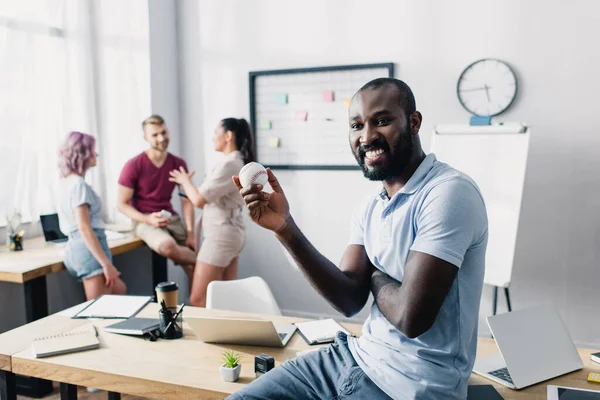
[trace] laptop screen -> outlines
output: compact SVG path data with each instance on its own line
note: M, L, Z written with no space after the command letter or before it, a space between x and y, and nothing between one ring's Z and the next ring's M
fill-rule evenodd
M58 215L56 214L49 214L47 215L41 215L40 218L44 235L46 241L51 241L55 240L66 239L67 237L62 233L60 229Z

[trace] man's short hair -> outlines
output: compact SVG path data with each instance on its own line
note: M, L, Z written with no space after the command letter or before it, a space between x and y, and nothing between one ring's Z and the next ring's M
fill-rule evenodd
M142 129L145 130L145 126L150 124L151 125L156 125L160 126L165 124L165 121L160 115L154 114L142 121Z
M375 79L367 83L358 91L359 93L367 89L377 89L381 87L386 85L390 85L396 88L398 92L398 97L400 104L403 108L407 116L411 114L416 111L416 102L412 91L408 85L404 82L394 78L384 77Z

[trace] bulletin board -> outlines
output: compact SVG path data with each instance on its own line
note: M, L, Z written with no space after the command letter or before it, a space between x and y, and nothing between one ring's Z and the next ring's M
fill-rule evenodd
M358 166L349 147L348 107L350 100L357 90L370 80L381 77L393 77L394 73L393 63L354 65L263 71L249 72L250 115L256 154L258 162L273 169L340 170L358 169Z

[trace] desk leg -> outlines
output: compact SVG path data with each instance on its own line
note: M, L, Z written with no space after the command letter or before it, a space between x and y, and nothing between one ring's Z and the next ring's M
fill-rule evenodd
M75 385L64 383L60 383L60 396L61 400L76 400L77 398L77 386Z
M112 392L108 392L108 400L121 400L121 395L120 393Z
M493 303L493 315L496 315L497 311L498 293L498 287L496 286L494 286Z
M46 277L42 276L28 281L24 283L25 308L26 314L26 322L29 323L48 316L47 288ZM22 376L16 376L16 386L19 394L30 397L41 398L53 391L52 382L47 380Z
M17 396L16 389L16 383L15 376L12 372L0 370L0 400L16 400Z
M24 283L26 318L26 322L29 323L48 316L47 288L45 275L31 280Z
M167 259L154 251L152 251L152 266L153 286L152 290L154 291L154 289L158 283L163 282L168 280L167 271Z

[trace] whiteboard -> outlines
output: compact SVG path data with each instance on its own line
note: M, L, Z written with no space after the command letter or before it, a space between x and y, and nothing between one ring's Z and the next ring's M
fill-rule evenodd
M255 142L257 161L272 168L299 169L358 169L357 164L349 148L348 133L348 106L351 98L364 84L376 78L393 76L393 63L357 65L250 72L250 93L251 119Z
M469 126L463 130L470 133L439 133L441 129L435 129L432 136L430 152L435 153L437 159L470 176L479 187L485 202L488 216L488 243L486 255L486 266L484 283L500 287L508 287L511 280L525 177L530 137L530 132L526 129L524 133L480 133L488 127L479 129Z

